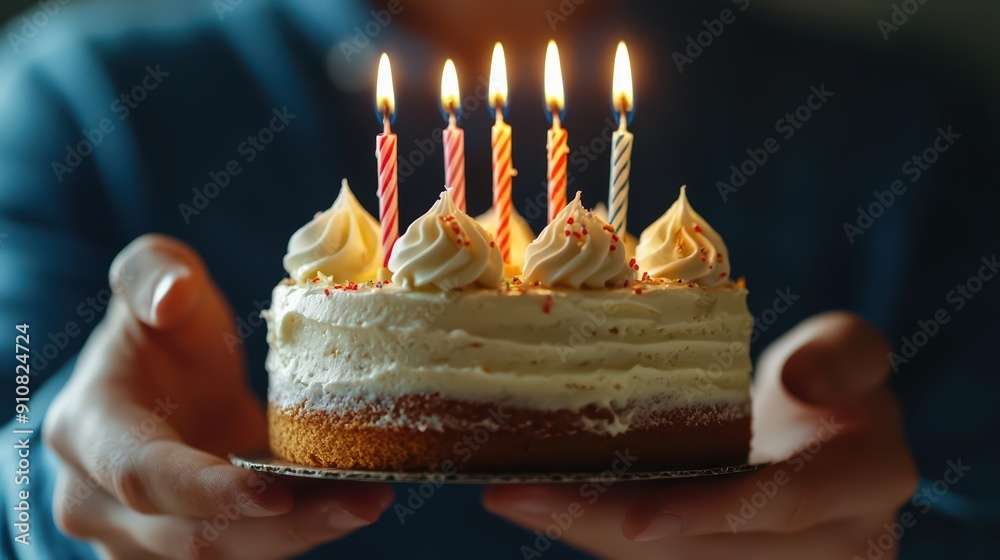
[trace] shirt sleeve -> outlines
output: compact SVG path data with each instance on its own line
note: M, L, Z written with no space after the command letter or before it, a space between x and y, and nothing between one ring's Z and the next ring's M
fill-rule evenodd
M93 558L90 545L61 535L52 518L52 497L57 459L41 442L41 425L49 404L72 373L76 355L101 317L111 297L107 271L120 240L95 156L105 142L97 140L101 122L86 122L88 92L101 84L100 73L90 75L90 86L74 92L64 85L72 61L57 53L37 57L7 55L0 59L0 188L0 339L8 369L0 378L0 422L4 453L0 454L3 476L0 492L3 543L0 548L3 558ZM28 397L21 412L15 409L14 395ZM15 359L15 336L25 334L17 353L28 357ZM27 373L19 378L14 369L23 365Z
M50 58L23 60L10 56L0 61L0 155L0 340L12 353L19 324L26 333L26 365L29 372L28 397L77 352L101 316L111 296L107 272L117 242L108 203L95 163L94 151L102 149L91 129L101 123L81 124L78 108L68 102L68 93L59 86L60 59L54 55ZM7 396L15 394L15 375L0 376L0 394ZM28 400L28 424L38 427L45 411L31 406ZM16 414L13 405L0 407L0 423L9 420Z

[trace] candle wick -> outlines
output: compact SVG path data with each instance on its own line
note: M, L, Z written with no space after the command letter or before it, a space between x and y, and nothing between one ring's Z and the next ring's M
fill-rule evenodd
M449 114L449 127L457 127L457 118L453 100L449 100L449 106L448 110Z
M560 114L557 107L554 104L552 107L552 115L553 129L557 131L561 129L561 123Z
M627 127L627 99L624 93L620 96L619 103L620 103L619 107L620 129L624 131Z
M384 129L383 133L387 135L391 134L390 123L390 117L389 112L387 106L383 106L383 121Z
M495 105L495 110L496 124L500 125L504 124L503 108L503 104L498 99Z

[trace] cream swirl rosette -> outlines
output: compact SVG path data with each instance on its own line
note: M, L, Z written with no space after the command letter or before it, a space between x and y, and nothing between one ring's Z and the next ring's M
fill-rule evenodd
M380 240L379 223L360 205L344 178L339 195L331 207L317 216L291 236L282 264L290 277L298 281L305 281L320 272L336 281L364 282L375 278L382 255Z
M623 284L627 280L634 279L634 270L628 265L623 244L610 225L595 214L584 209L578 192L575 198L567 205L526 249L524 264L524 279L531 284L537 282L546 287L591 288L601 288Z
M455 206L450 193L445 190L429 211L412 223L406 231L395 243L387 267L393 272L392 281L405 287L414 288L436 287L443 290L461 287L477 283L488 288L498 288L503 276L503 264L502 257L491 235L470 217Z
M630 233L626 232L616 231L616 234L623 239L626 253L626 260L635 257L635 250L638 243L638 239ZM604 221L608 221L608 209L604 202L598 202L591 211Z
M636 258L641 270L649 273L651 277L696 282L709 288L729 279L730 267L727 249L720 235L697 213L691 208L686 195L686 186L682 186L677 201L656 221L641 234L639 244L636 249Z

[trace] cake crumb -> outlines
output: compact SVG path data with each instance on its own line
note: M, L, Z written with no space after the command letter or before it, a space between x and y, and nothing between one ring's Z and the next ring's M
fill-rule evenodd
M552 294L547 294L544 301L543 306L543 313L550 314L553 306L554 300Z

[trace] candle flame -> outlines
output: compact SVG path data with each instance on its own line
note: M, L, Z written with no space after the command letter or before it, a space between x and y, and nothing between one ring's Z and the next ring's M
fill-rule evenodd
M491 107L501 106L506 105L508 93L508 86L505 57L503 48L501 43L497 42L494 47L491 66L488 94L488 102Z
M544 74L544 87L546 108L553 112L562 112L565 103L563 81L558 50L554 41L550 40L548 44L545 57Z
M615 109L623 113L628 113L632 111L633 107L633 82L628 51L624 41L618 43L615 59L613 77L612 102Z
M390 63L386 53L382 53L379 63L378 69L376 89L376 106L380 115L387 115L392 116L395 111L395 103Z
M456 111L460 105L460 100L459 87L456 68L452 60L448 59L445 63L442 75L441 88L441 102L445 111L449 113Z

